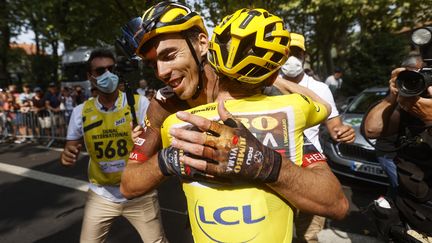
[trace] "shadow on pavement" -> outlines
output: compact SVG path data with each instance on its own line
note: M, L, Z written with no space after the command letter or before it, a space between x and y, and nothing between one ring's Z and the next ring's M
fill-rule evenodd
M339 176L338 177L343 187L344 192L350 202L350 206L349 213L346 218L340 221L331 220L327 220L326 228L329 228L355 234L367 236L376 237L377 233L374 223L369 218L366 212L367 207L373 200L386 193L386 187L384 186L361 181L345 177Z

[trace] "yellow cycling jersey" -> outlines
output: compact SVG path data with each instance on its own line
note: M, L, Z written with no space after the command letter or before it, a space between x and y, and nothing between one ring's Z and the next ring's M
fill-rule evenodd
M207 182L197 182L183 181L183 187L187 200L189 216L193 235L196 242L291 242L293 223L293 211L286 202L267 187L241 183L230 186ZM238 119L264 144L283 154L298 166L302 164L303 129L318 124L326 119L327 113L326 108L321 104L315 103L307 97L297 94L292 95L276 96L269 97L261 95L239 100L229 100L225 102L226 109ZM171 127L186 127L191 125L178 120L175 115L171 115L164 122L161 131L164 148L169 146L171 138L168 132ZM219 120L216 102L193 108L187 112L214 120Z
M108 112L102 112L98 110L95 103L96 99L89 100L84 103L82 114L83 120L84 141L90 158L88 173L90 182L97 185L119 185L122 173L126 165L129 153L133 145L130 126L132 118L129 106L121 107L122 95L124 94L120 91L116 111ZM135 100L139 99L136 95Z

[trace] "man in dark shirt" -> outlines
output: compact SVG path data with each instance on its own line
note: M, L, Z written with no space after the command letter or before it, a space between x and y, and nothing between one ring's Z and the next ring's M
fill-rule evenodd
M55 83L51 82L52 83L49 83L48 91L45 96L45 105L46 109L49 113L50 118L51 116L49 127L53 126L54 128L50 130L52 132L51 136L65 136L65 133L62 125L65 123L60 119L62 118L60 106L61 102L61 96L59 91Z

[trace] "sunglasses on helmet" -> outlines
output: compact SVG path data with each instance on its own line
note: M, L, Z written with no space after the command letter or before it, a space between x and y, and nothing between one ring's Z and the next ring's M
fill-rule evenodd
M136 56L136 51L140 46L141 41L146 33L150 32L155 29L168 25L179 24L183 22L187 21L187 19L182 19L170 22L171 23L163 23L159 22L162 15L168 10L172 8L180 8L185 10L188 14L192 12L190 9L182 5L171 2L161 2L156 5L152 11L148 11L143 17L144 18L137 17L131 20L125 25L121 29L122 33L122 37L116 41L118 44L125 53L130 57ZM197 15L195 13L193 16ZM143 18L145 20L143 23Z

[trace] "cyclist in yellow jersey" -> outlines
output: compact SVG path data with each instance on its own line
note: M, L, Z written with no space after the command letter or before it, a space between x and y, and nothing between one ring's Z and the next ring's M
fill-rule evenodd
M211 127L217 126L214 122L208 127L200 127L203 131L215 133L222 141L212 143L211 135L185 130L189 125L171 114L165 121L162 128L163 145L168 148L160 152L160 157L167 158L168 173L176 168L180 160L185 161L208 173L221 177L235 178L231 185L212 183L208 180L203 182L191 181L184 181L183 186L188 202L188 208L194 237L197 242L206 242L210 241L223 242L291 242L292 234L292 211L289 205L269 188L262 185L257 186L256 182L269 182L266 176L262 176L261 172L266 170L266 157L272 154L248 144L233 146L229 137ZM280 30L278 27L268 28L273 24L271 14L261 9L248 10L244 9L226 17L215 29L210 46L210 63L226 77L221 77L219 93L217 100L229 98L241 98L241 100L228 100L225 104L227 110L264 144L283 154L289 159L285 163L295 162L299 166L302 162L303 132L305 128L318 124L328 116L326 108L304 96L296 94L277 97L265 97L256 91L273 82L275 76L258 70L270 62L272 57L270 52L285 46L275 43L264 45L258 40L248 45L249 39L242 37L252 34L246 31L254 31L273 40ZM168 147L171 143L168 131L175 127L174 135L178 135L178 128L182 126L183 139L193 142L193 137L202 137L202 141L209 147L203 147L201 152L196 153L197 145L193 144L189 151L197 155L210 154L213 161L195 164L197 160L182 155L182 150L173 150ZM203 116L212 120L219 120L217 105L212 103L187 110L191 114ZM182 166L180 162L181 174L190 175L191 168L187 165ZM177 141L176 147L188 148L186 141ZM260 45L262 49L260 53L254 52L255 45ZM227 156L224 161L220 159L225 151ZM241 97L258 93L250 98ZM250 168L258 168L255 174ZM232 64L228 60L238 60ZM232 90L238 90L234 96ZM266 28L273 34L266 33ZM241 67L250 69L245 71Z
M202 21L197 21L196 14L177 4L161 3L152 7L144 14L142 23L129 23L124 30L126 38L132 39L131 45L136 53L143 58L146 63L154 66L156 75L170 87L173 95L166 97L166 92L159 92L159 96L164 95L166 99L155 99L149 108L147 119L147 126L140 139L138 139L122 178L121 192L127 197L133 197L141 194L158 185L164 177L158 164L158 156L154 156L152 151L141 149L140 144L151 144L155 149L160 145L155 136L160 134L160 127L164 118L170 113L214 101L220 90L231 87L230 95L237 93L245 97L260 93L262 83L248 88L236 82L220 82L205 58L208 45L205 31ZM282 168L276 182L272 183L273 189L301 209L339 219L345 215L347 208L347 203L340 189L340 185L331 172L328 167L322 166L307 171L297 167L293 170L291 162L279 164ZM260 63L271 84L270 76L277 73L279 66L286 60L288 39L283 45L283 48L276 48L272 61ZM278 30L273 33L279 38L272 38L268 32L270 42L274 41L279 46L284 32L282 23L278 17L277 26ZM195 37L191 38L185 33L194 28L199 30ZM309 92L296 85L292 85L292 92ZM280 172L269 168L264 171L274 179L272 172ZM266 150L268 154L276 158L276 154ZM257 183L257 187L265 187L264 183ZM259 175L261 179L266 180L267 175ZM139 26L137 30L131 31L134 26ZM304 176L304 183L298 179ZM274 16L266 12L265 16ZM272 31L271 24L268 31Z
M290 242L292 237L292 228L293 212L287 203L270 189L258 184L234 180L229 186L207 180L203 182L184 180L183 187L188 203L188 210L195 242L207 242L211 240L218 242L260 242ZM241 121L249 131L255 135L259 141L281 153L299 166L302 162L303 130L308 127L321 122L326 116L325 108L298 94L270 97L259 95L239 100L229 100L225 102L225 106L235 118ZM168 132L171 127L189 127L186 123L178 119L175 115L171 115L164 121L162 129L162 136L164 147L170 146L171 141ZM218 120L217 103L195 107L186 111L196 115L206 117L212 120ZM259 152L252 152L250 148L244 146L243 156L248 158L249 164L261 160ZM186 165L184 174L189 173ZM321 108L318 113L316 107Z

